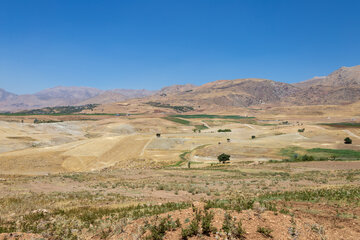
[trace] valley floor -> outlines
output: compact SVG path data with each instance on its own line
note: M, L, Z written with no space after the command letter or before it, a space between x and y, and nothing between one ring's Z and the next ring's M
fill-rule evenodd
M37 124L15 121L0 121L0 137L2 144L0 150L0 239L246 239L360 239L360 141L355 137L360 135L359 127L324 125L322 121L312 121L303 117L296 120L257 118L228 118L203 115L189 117L173 116L164 118L156 116L110 117L93 121L70 121ZM220 153L230 154L230 162L223 164L216 159ZM353 144L344 144L343 139L349 136L353 139ZM219 129L232 131L218 132Z

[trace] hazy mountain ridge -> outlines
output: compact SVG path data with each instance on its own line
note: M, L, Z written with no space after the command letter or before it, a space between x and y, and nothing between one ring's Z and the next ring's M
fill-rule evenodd
M0 111L18 111L22 110L47 107L90 104L92 103L101 104L113 102L122 101L133 98L141 98L155 93L156 92L142 89L138 90L126 89L115 89L106 91L89 87L69 87L59 86L53 88L45 89L34 94L17 95L6 91L2 89L0 91Z
M156 93L158 91L152 91L144 89L138 89L140 90L132 89L115 89L111 90L105 91L94 97L87 99L86 100L79 103L79 105L91 104L92 103L100 104L118 102L123 101L134 98L142 98L150 96Z
M0 88L0 102L3 101L5 101L16 97L17 95L13 93L12 93Z
M65 102L72 102L70 103L75 104L78 102L98 95L104 91L95 88L87 87L75 87L77 86L69 87L59 86L57 87L51 88L43 90L34 94L36 97L42 100L45 100L60 99Z

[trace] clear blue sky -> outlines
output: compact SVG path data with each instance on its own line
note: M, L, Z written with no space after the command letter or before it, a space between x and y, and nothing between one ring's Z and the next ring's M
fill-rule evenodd
M162 0L113 0L0 0L0 87L16 93L32 93L45 88L61 85L68 86L90 86L102 89L119 88L135 88L158 89L166 85L190 83L199 85L214 80L254 77L292 83L308 79L314 76L326 75L341 66L352 66L360 64L360 0L354 0L225 0Z

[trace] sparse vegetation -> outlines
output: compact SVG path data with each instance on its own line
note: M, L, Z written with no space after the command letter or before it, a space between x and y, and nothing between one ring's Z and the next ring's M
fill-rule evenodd
M67 209L55 209L51 212L41 210L22 215L21 221L16 226L16 231L39 233L46 233L62 239L66 233L65 237L67 240L70 236L75 237L69 232L65 232L69 229L76 228L88 228L91 226L98 227L102 224L102 219L110 218L113 220L119 221L122 219L137 219L143 217L156 215L179 209L183 209L191 206L187 203L167 203L160 205L140 205L119 208L97 207L78 207ZM163 239L159 237L166 231L180 227L178 221L174 221L169 217L162 219L158 223L149 227L151 234L151 239ZM15 221L8 221L1 226L2 232L15 231ZM9 226L5 228L4 226Z
M79 113L84 110L89 110L93 111L99 104L87 104L89 105L77 106L66 106L48 107L40 109L37 109L24 111L13 113L0 113L0 115L15 116L39 115L70 115L74 114ZM110 114L113 115L115 114Z
M347 231L358 219L360 172L356 160L360 160L360 152L355 149L355 144L344 149L316 148L307 149L316 130L313 126L307 127L306 140L293 133L300 127L281 124L282 120L277 120L276 124L258 126L245 126L248 122L233 119L215 118L201 121L183 114L164 118L177 124L168 124L164 127L157 125L159 121L148 117L144 120L137 118L125 119L136 129L136 133L123 136L117 128L125 123L124 119L118 122L116 118L87 125L77 122L71 130L63 135L51 136L43 140L39 136L39 130L50 126L52 132L57 127L63 131L68 122L46 126L29 124L35 117L24 118L26 124L21 124L18 118L11 117L16 123L6 123L6 127L19 125L23 131L4 137L5 146L18 142L41 147L57 139L67 142L73 152L83 153L77 145L76 139L91 143L90 151L103 141L125 138L132 143L124 148L140 145L138 155L130 156L124 165L116 158L116 164L106 168L99 168L92 172L81 171L77 173L56 173L49 171L49 175L0 175L0 232L16 232L39 233L45 238L49 236L55 239L82 239L89 236L101 239L163 239L169 236L175 238L215 238L242 239L259 236L278 238L278 219L286 219L286 233L293 238L310 232L332 239L320 226L304 226L304 213L313 223L319 220L328 230L330 226L342 227L336 231ZM343 130L325 128L324 135L329 131L338 131L329 138L329 147L337 147L333 140L342 141ZM50 153L42 148L45 165L64 163ZM113 146L105 146L108 150L102 154L106 156L113 154L113 148L120 152L120 141ZM231 125L233 134L210 134ZM205 124L212 127L203 134L193 134L190 129L206 129ZM23 158L32 160L37 169L41 164L31 154ZM312 146L326 146L326 138L321 135L321 139ZM32 138L23 134L27 127L31 128ZM250 228L249 224L259 218L263 221ZM7 159L2 157L1 163L8 163L19 159ZM35 116L38 119L65 119ZM250 138L256 134L259 139L254 142ZM50 148L62 153L62 148ZM231 160L231 164L218 164ZM309 232L299 232L305 227ZM270 157L283 160L271 160L267 161ZM162 133L158 139L155 133ZM281 133L281 138L273 138ZM87 131L81 132L79 126Z
M48 123L55 123L62 122L64 121L49 120L38 120L36 117L33 122L35 123L33 124Z
M208 127L204 125L195 125L195 129L199 131L203 130L208 129Z
M272 200L279 199L289 201L300 201L317 202L322 201L337 202L352 203L357 205L360 204L360 187L349 186L345 186L340 188L333 188L311 189L295 191L288 191L272 193L268 193L261 196L257 199L264 200Z
M231 129L218 129L218 132L231 132Z
M308 149L307 152L314 154L321 154L319 155L320 157L324 156L333 158L334 156L337 158L344 159L342 158L356 159L360 159L360 151L353 150L347 149L335 149L317 148L311 148L313 149Z
M168 108L173 109L178 112L184 112L193 111L194 109L193 107L189 106L173 106L169 104L165 104L158 102L147 102L146 104L150 105L154 107L164 108Z
M150 235L149 235L144 239L151 240L162 240L165 235L166 232L168 231L172 231L181 226L181 225L178 219L175 221L174 222L170 215L166 216L168 217L162 218L161 218L158 224L153 225L149 224L150 225L146 226L149 230L150 231Z
M257 229L257 232L261 233L262 235L268 238L273 238L271 234L273 231L273 230L267 227L260 227L260 225Z

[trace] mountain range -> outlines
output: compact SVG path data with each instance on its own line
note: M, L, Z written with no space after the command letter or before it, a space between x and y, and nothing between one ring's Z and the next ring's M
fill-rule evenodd
M271 80L250 78L245 79L225 80L220 80L197 86L190 84L180 85L176 85L165 87L158 91L153 91L142 89L137 90L127 89L115 89L106 91L94 88L86 87L65 87L61 86L43 90L34 94L19 95L8 92L4 89L0 89L0 111L17 111L29 109L58 106L77 105L92 104L90 103L102 104L125 101L131 99L140 98L146 101L154 101L168 104L194 106L201 105L215 105L224 106L245 107L262 104L314 105L315 104L345 104L360 101L360 65L352 67L342 67L327 76L314 78L306 81L293 84L284 83Z

